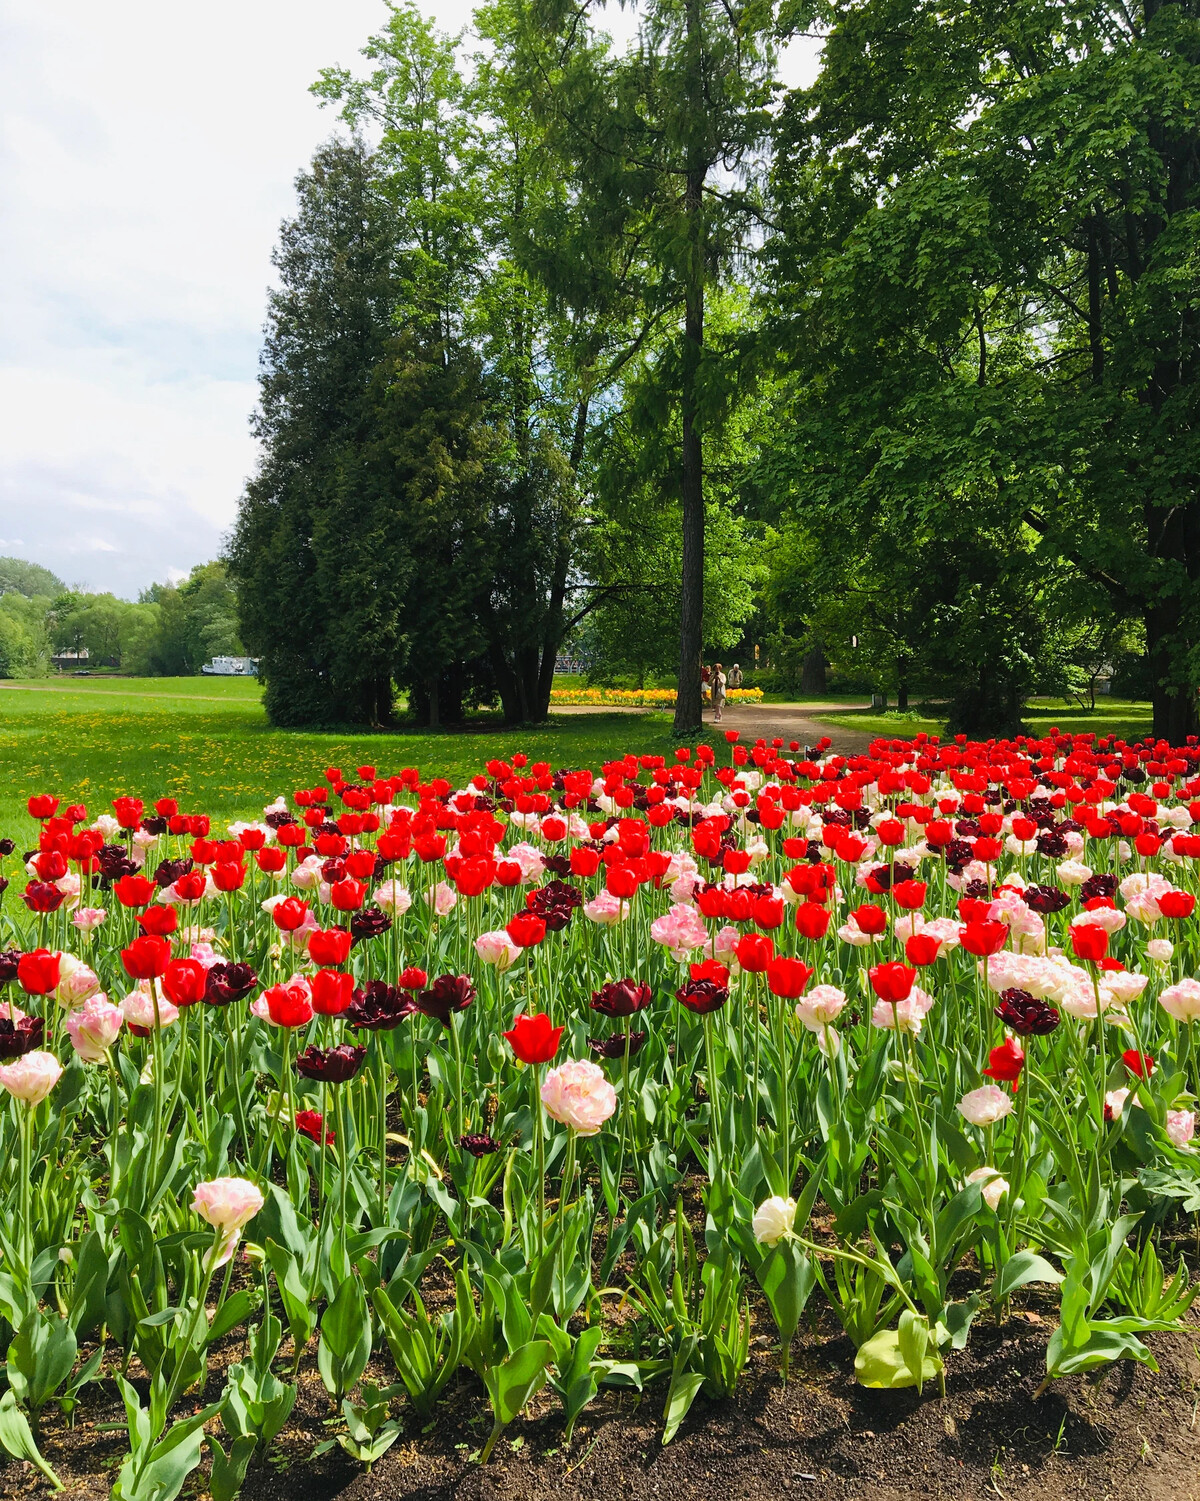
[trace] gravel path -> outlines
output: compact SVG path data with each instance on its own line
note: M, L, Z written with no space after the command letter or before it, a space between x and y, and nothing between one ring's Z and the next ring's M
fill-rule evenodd
M844 702L771 703L741 703L726 705L721 727L740 730L743 740L782 738L786 742L794 740L806 747L828 735L836 751L847 753L865 750L876 737L873 733L817 722L812 715L869 707L867 703L848 703ZM647 712L641 708L591 705L555 705L551 713L567 716L620 713L637 714ZM712 724L711 710L705 710L705 724Z

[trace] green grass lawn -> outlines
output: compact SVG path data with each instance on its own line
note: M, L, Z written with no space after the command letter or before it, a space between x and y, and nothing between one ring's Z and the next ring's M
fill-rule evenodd
M624 752L672 755L675 745L669 713L561 716L536 729L508 729L484 716L463 732L313 733L273 730L261 708L261 687L253 679L96 679L6 683L0 689L0 834L24 840L33 828L25 807L30 793L50 790L67 801L84 801L93 815L108 810L113 796L176 797L185 811L206 811L223 820L256 815L279 794L320 781L327 764L341 765L349 775L358 764L373 763L383 774L416 765L426 777L441 773L458 783L480 769L488 758L522 752L557 766L593 767Z
M1152 716L1150 702L1100 698L1095 712L1082 711L1075 702L1057 698L1035 698L1027 704L1023 722L1034 735L1045 735L1053 726L1066 733L1094 732L1098 737L1117 736L1132 741L1150 733ZM897 711L839 710L815 717L819 722L896 738L907 738L920 732L942 735L945 721L916 711L902 715Z

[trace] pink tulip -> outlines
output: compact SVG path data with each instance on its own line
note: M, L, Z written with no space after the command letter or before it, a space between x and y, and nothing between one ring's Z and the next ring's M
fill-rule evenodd
M56 1057L47 1051L34 1050L5 1065L0 1065L0 1086L14 1098L32 1106L38 1105L48 1097L61 1076L63 1069Z
M120 1032L124 1019L121 1008L109 1002L103 992L89 998L80 1009L72 1012L66 1017L64 1025L76 1054L85 1061L97 1063L105 1061L109 1050Z
M595 1135L616 1110L616 1092L598 1066L586 1060L570 1060L547 1073L541 1087L541 1098L548 1115L585 1137Z

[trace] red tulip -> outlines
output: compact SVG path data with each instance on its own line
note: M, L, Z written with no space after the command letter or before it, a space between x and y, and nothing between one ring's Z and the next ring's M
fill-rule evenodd
M927 891L927 884L921 881L913 880L907 880L896 883L892 888L891 895L898 906L905 910L912 911L919 910L925 902Z
M635 896L639 883L636 872L627 864L608 866L606 872L606 887L610 894L621 900L628 900Z
M207 888L206 875L201 871L192 870L179 877L174 884L174 891L181 900L191 902L199 901L204 895Z
M1004 1042L990 1050L988 1066L982 1070L983 1075L997 1082L1014 1083L1019 1079L1025 1060L1025 1052L1013 1038L1006 1038Z
M314 1013L325 1016L336 1016L346 1012L353 998L353 977L342 971L321 969L311 979L311 1004Z
M288 897L272 907L272 919L277 928L285 932L293 932L303 926L308 915L309 909L307 902L295 897Z
M512 1028L503 1034L518 1059L527 1064L534 1065L549 1061L556 1056L564 1027L552 1027L549 1016L543 1012L531 1015L521 1014L515 1018Z
M324 1141L325 1146L333 1145L336 1139L334 1130L324 1130L324 1119L320 1111L302 1110L295 1113L295 1124L297 1132L309 1138L319 1145Z
M348 930L338 927L325 930L315 930L308 935L308 954L314 963L321 966L339 966L345 963L349 955L352 944L352 935Z
M801 996L814 971L800 960L780 955L769 960L766 971L768 987L771 993L783 999L796 1000Z
M877 996L883 1001L894 1004L904 1001L910 995L917 971L898 961L892 961L873 966L868 972L869 981Z
M143 907L150 903L158 890L156 882L142 875L125 875L113 882L113 891L121 905L128 908Z
M46 820L53 816L59 805L59 799L49 794L40 794L29 797L27 805L28 811L31 817L40 820Z
M169 961L162 977L162 989L168 1000L182 1008L198 1003L204 998L207 980L207 969L196 960L186 958Z
M542 917L531 911L525 910L514 915L506 925L506 930L510 939L519 948L526 949L538 946L543 942L546 934L546 923Z
M570 862L572 874L581 879L586 879L595 875L600 863L600 853L592 849L577 846L570 851Z
M161 906L155 905L138 915L137 922L143 933L167 937L174 933L178 926L178 914L174 906Z
M113 800L113 805L119 825L124 830L135 830L140 826L144 809L144 804L141 799L130 797L120 797Z
M43 948L39 948L22 954L17 965L17 980L23 990L32 995L44 995L53 991L60 981L61 954Z
M491 887L495 879L497 867L495 861L489 858L478 857L462 860L455 871L453 879L460 894L468 898L478 897Z
M1162 892L1155 900L1163 916L1169 919L1185 919L1191 916L1195 908L1195 898L1191 893L1177 890Z
M770 938L756 933L745 933L739 939L735 950L738 963L744 971L751 973L764 973L774 956L774 944Z
M289 986L281 985L274 986L262 992L271 1021L277 1025L293 1028L305 1025L312 1019L314 1013L309 992L306 987L298 984Z
M240 889L244 883L246 874L245 866L235 861L218 861L212 865L212 875L213 883L219 891L229 893Z
M121 951L122 962L129 976L136 981L159 978L164 974L170 959L171 947L167 939L160 936L147 934L136 938L129 947Z
M876 936L883 933L887 926L887 914L883 909L872 904L863 904L849 914L861 932L872 936Z
M727 986L729 978L729 968L714 958L710 957L698 962L694 962L689 965L689 976L692 981L707 980L718 986Z
M960 930L960 942L963 949L978 957L987 957L999 952L1004 946L1008 936L1008 928L1004 923L988 919L970 919Z
M1109 936L1106 930L1095 923L1080 923L1071 926L1069 932L1073 951L1076 957L1085 961L1098 962L1104 959L1107 953Z
M831 916L829 910L817 902L807 901L796 907L795 928L804 938L815 941L824 937L829 927Z
M428 977L426 971L416 966L411 966L404 969L398 978L398 986L403 989L413 991L420 991L426 986Z
M1128 1070L1136 1077L1143 1080L1149 1078L1155 1066L1155 1059L1150 1055L1141 1053L1136 1050L1127 1050L1122 1053L1122 1060Z
M905 954L910 964L919 967L925 967L937 961L943 945L935 936L918 932L907 939L905 945Z
M332 885L330 897L332 905L339 911L348 912L354 911L361 907L366 897L366 887L364 882L351 878L347 878L336 882Z

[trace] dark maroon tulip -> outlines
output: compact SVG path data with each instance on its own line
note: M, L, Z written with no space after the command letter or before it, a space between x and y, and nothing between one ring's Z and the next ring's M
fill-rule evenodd
M373 1030L392 1030L416 1010L414 1001L409 993L380 980L370 980L360 989L355 990L353 999L345 1014L344 1020L352 1027Z
M5 858L13 853L15 848L15 844L13 840L9 838L0 839L0 858Z
M637 1031L626 1034L615 1034L603 1039L589 1039L589 1047L595 1056L606 1059L624 1059L627 1046L630 1059L639 1052L647 1040L647 1032Z
M1086 879L1080 888L1079 896L1081 903L1085 904L1098 897L1105 898L1110 900L1114 898L1117 890L1117 877L1110 872L1098 872Z
M582 894L574 887L560 880L552 880L544 886L528 893L526 900L527 909L542 917L548 931L556 932L564 929L568 924L575 908L582 904Z
M97 867L102 877L110 883L126 875L140 874L140 869L129 857L128 852L123 845L103 845L96 855Z
M18 967L21 956L21 951L17 949L11 949L7 951L0 952L0 987L12 983L17 977Z
M34 880L29 882L21 897L29 911L38 914L48 914L57 911L65 899L64 893L52 882L47 882Z
M173 859L164 859L157 866L154 873L154 879L158 886L164 889L173 885L180 877L191 872L194 867L194 862L191 857Z
M392 918L374 905L355 912L350 916L350 931L355 942L376 938L387 932L392 927Z
M652 989L648 984L627 978L605 983L600 990L592 993L591 1009L612 1018L622 1018L630 1016L646 1008L652 1000Z
M347 1082L355 1076L361 1067L366 1055L365 1047L342 1044L330 1049L323 1049L311 1045L298 1055L295 1061L296 1070L303 1077L326 1083L337 1084Z
M243 999L258 983L257 974L248 963L222 963L212 965L207 972L204 1000L209 1005L224 1006Z
M476 1158L492 1155L501 1150L501 1143L487 1134L465 1134L457 1139L459 1146Z
M10 1060L41 1047L44 1035L44 1021L41 1017L25 1016L15 1023L7 1017L0 1017L0 1060Z
M716 1011L726 1004L729 998L728 988L705 979L687 981L676 993L676 999L689 1010L698 1015L706 1015Z
M428 988L421 991L414 997L417 1010L449 1027L452 1014L466 1009L475 999L476 992L469 976L445 974L436 978Z
M994 1014L1020 1036L1044 1036L1054 1031L1060 1023L1060 1013L1043 999L1037 998L1027 991L1012 987L1001 992L1000 1004L994 1008Z
M1030 885L1022 895L1029 909L1041 915L1051 915L1062 910L1070 904L1071 898L1066 892L1052 885Z

